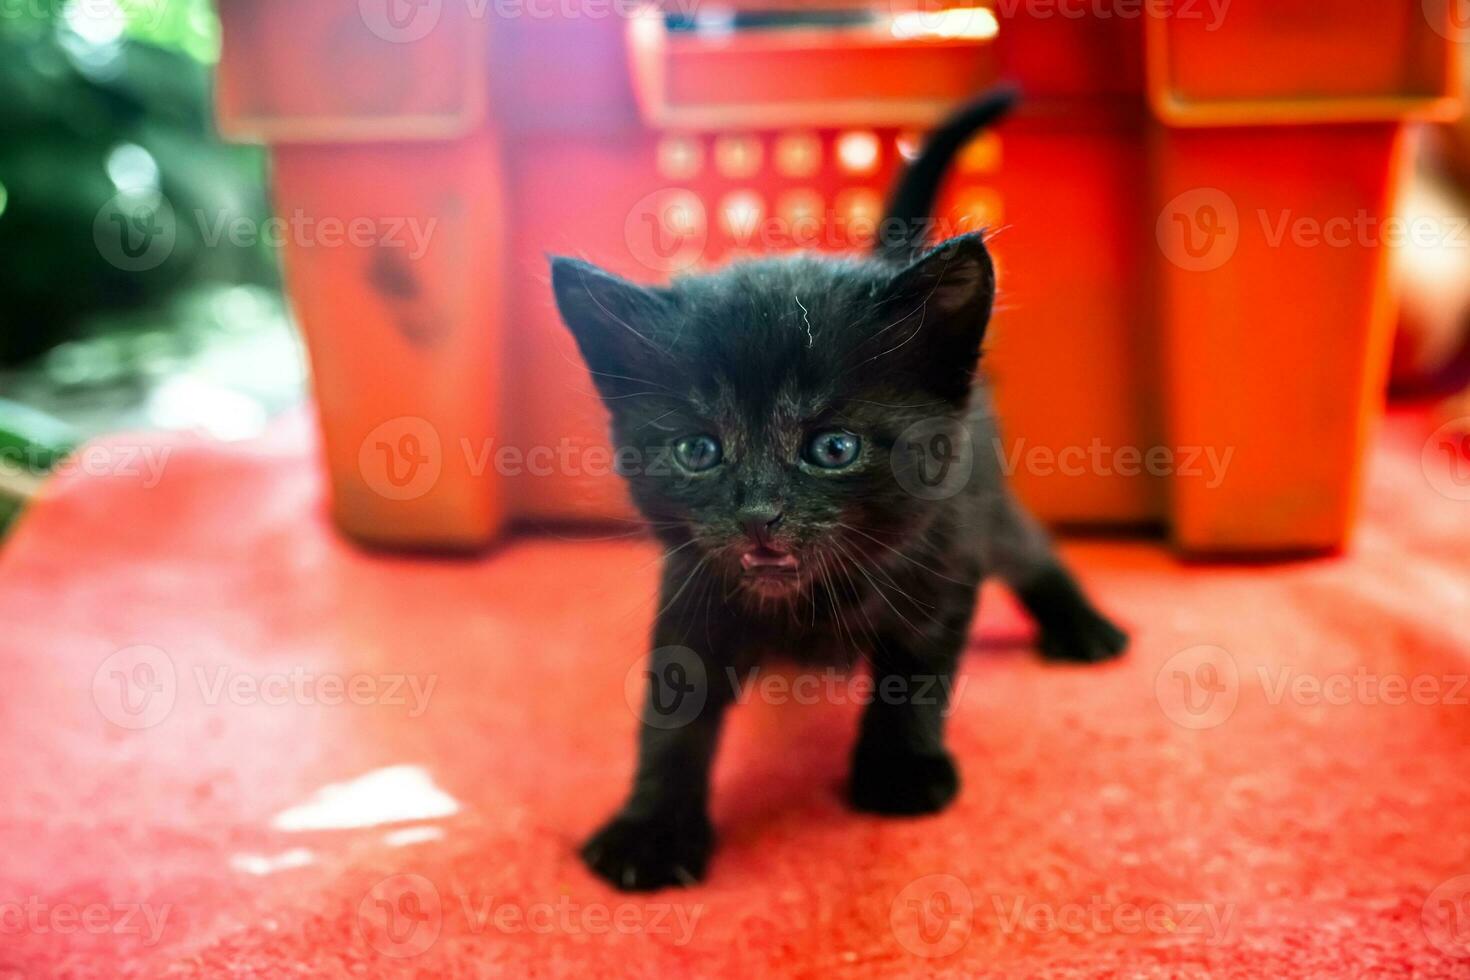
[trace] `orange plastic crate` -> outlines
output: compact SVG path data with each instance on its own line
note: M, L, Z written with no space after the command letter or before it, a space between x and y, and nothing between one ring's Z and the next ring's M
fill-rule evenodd
M222 0L225 34L219 105L225 132L273 144L279 207L346 216L403 211L447 222L428 255L408 267L417 299L405 306L401 274L350 254L288 247L288 281L312 354L340 524L373 542L472 546L492 538L504 519L595 519L629 513L607 453L604 413L549 300L544 254L578 253L642 281L794 243L741 234L727 216L818 214L814 247L854 248L843 222L878 206L901 160L897 149L949 106L1004 76L1030 94L1023 113L971 150L944 197L945 219L994 225L1003 296L988 358L1008 436L1003 450L1022 496L1054 522L1163 525L1189 551L1289 551L1338 547L1351 527L1363 435L1378 408L1391 301L1380 242L1325 248L1267 235L1282 212L1312 221L1390 214L1403 121L1452 112L1456 62L1434 2L1402 10L1363 0L1232 0L1220 22L1182 17L1064 17L1039 5L997 3L984 14L995 29L947 39L834 26L710 37L667 31L659 17L476 18L494 5L407 4L386 29L376 4ZM401 418L423 419L439 438L437 480L419 497L381 490L396 444L373 433ZM1230 212L1229 256L1203 263L1176 237ZM703 216L697 235L663 227L671 194ZM428 350L413 335L427 318L440 326L440 344ZM1224 473L1197 472L1208 449L1229 461ZM846 159L839 147L852 138L869 148Z

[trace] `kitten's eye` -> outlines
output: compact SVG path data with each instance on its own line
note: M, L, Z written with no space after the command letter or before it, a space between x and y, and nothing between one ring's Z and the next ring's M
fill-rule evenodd
M857 436L841 431L827 431L816 434L809 442L805 454L808 462L816 466L827 469L840 469L851 465L857 458L861 444Z
M708 470L719 464L722 458L722 447L717 439L708 435L697 435L683 438L676 443L674 447L676 457L681 465L692 472L699 472Z

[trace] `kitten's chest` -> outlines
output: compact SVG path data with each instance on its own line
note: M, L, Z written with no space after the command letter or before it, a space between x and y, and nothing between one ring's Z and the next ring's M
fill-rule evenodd
M884 606L877 595L865 591L840 597L820 592L809 594L788 608L777 611L750 610L737 618L738 628L747 639L744 645L748 662L790 663L805 666L847 668L870 653L879 635L888 627Z
M815 667L849 668L865 655L866 647L863 642L827 631L815 629L791 629L780 635L771 637L757 652L759 662Z

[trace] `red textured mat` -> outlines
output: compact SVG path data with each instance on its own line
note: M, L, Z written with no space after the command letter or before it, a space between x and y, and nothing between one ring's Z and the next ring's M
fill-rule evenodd
M149 443L168 454L159 483L118 463L59 478L0 553L0 976L770 976L1470 976L1470 505L1424 443L1429 425L1405 415L1391 419L1374 457L1364 525L1347 557L1279 565L1183 566L1154 544L1075 542L1066 549L1086 581L1137 637L1128 660L1101 668L1046 667L1025 648L1027 627L1006 596L989 591L950 727L966 783L956 806L938 818L894 822L847 812L838 798L860 690L824 683L798 695L775 682L735 714L718 766L714 817L723 841L705 886L656 896L620 896L588 877L572 849L622 797L632 760L634 718L623 692L653 606L655 548L647 542L520 538L481 560L455 562L362 555L328 529L309 438L297 424L252 447Z

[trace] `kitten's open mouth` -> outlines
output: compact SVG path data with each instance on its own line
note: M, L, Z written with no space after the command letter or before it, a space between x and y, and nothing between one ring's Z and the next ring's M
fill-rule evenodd
M777 596L790 594L800 588L800 563L796 556L790 552L762 546L756 546L741 554L743 577L746 587L761 595Z
M792 553L763 547L755 547L742 554L741 561L743 569L748 576L771 577L795 576L799 570L799 561Z
M801 589L800 561L793 553L762 546L755 546L741 554L742 578L746 589L759 596L773 598L790 597Z

